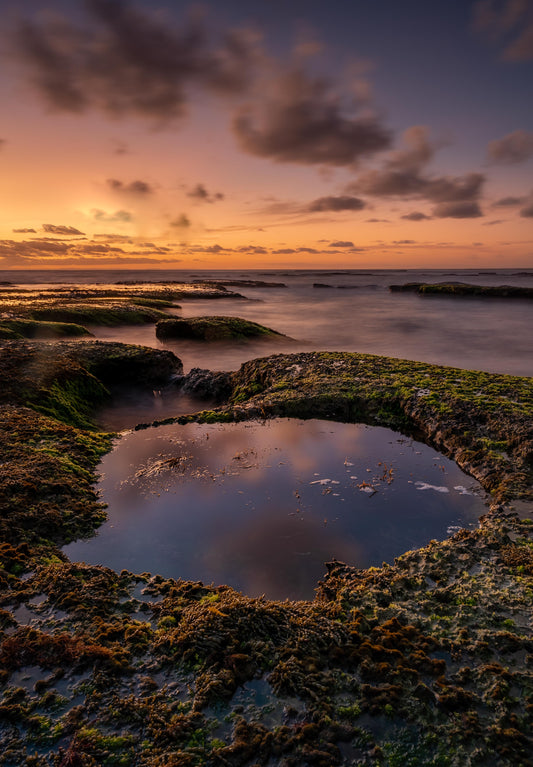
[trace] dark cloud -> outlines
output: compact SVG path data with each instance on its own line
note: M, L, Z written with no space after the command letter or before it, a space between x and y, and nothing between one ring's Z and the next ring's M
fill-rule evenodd
M372 218L364 220L367 223L390 223L390 220L384 219Z
M394 243L392 244L397 245L416 244L416 241L409 239L405 239L401 240L396 240L392 242Z
M127 143L119 140L113 140L113 154L120 156L125 155L130 153L129 147L128 147Z
M57 266L104 265L122 265L142 263L164 263L164 259L154 259L146 256L172 252L167 248L156 248L149 253L145 252L138 253L125 251L121 248L108 245L104 243L82 243L78 240L63 241L59 240L36 239L19 242L12 240L6 240L0 241L0 263L5 267L52 265Z
M248 246L241 246L235 250L238 252L252 253L258 255L264 255L268 254L268 250L263 247L259 246L246 245Z
M106 183L110 189L116 192L142 196L146 196L152 194L154 190L150 184L141 180L137 180L133 181L128 184L116 179L108 179Z
M533 201L532 203L528 205L520 210L520 216L526 218L532 218L533 216Z
M32 228L22 228L18 229L12 229L13 233L36 233L36 230Z
M432 214L438 217L464 217L459 215L462 209L465 213L464 218L482 214L478 202L486 176L479 173L470 173L460 177L436 176L428 173L426 167L432 159L437 148L436 144L429 141L427 129L423 126L414 126L403 133L404 148L390 153L381 169L368 171L346 187L348 192L358 192L380 197L389 197L420 198L438 204Z
M331 243L330 242L329 247L338 248L352 248L354 247L354 243L350 241L336 241Z
M495 219L497 220L494 220L483 222L483 225L486 226L492 226L504 223L504 220L499 219Z
M500 199L493 203L492 207L510 207L517 206L523 203L526 199L525 197L519 197L509 196Z
M516 61L533 59L533 5L530 0L478 0L474 7L474 23L476 28L485 33L494 41L500 41L504 42L503 59Z
M353 191L359 190L375 196L415 196L421 194L425 184L422 172L427 164L432 160L437 147L429 141L427 128L423 126L414 126L404 131L403 138L404 148L391 152L387 158L381 170L372 170L362 175L353 185Z
M181 214L169 224L176 228L187 228L191 226L191 222L189 218L185 214Z
M234 118L233 129L242 148L248 153L281 162L289 162L307 165L318 164L334 166L347 166L386 148L390 145L390 134L376 118L357 114L359 105L353 103L345 109L343 100L325 79L312 77L298 68L280 75L274 75L258 89L255 101L240 109Z
M120 242L128 244L133 244L133 240L129 236L120 234L110 233L98 233L93 235L93 239L103 239L109 242Z
M431 220L431 217L421 212L415 211L408 214L401 216L402 219L411 221L416 222L426 220Z
M436 217L443 218L476 218L482 216L483 214L477 202L465 200L466 201L446 202L439 203L434 209L433 213Z
M309 212L342 211L348 210L353 211L361 210L366 207L365 202L359 198L351 196L328 196L326 197L318 198L307 205L305 209Z
M51 234L66 235L80 235L84 236L86 234L71 226L61 225L43 224L42 227L43 231Z
M494 164L518 164L526 161L533 156L533 132L529 132L522 130L517 130L499 139L489 143L487 149L487 155L490 162Z
M133 217L131 213L125 210L118 210L111 214L99 209L93 209L91 212L95 221L106 223L127 223L132 221Z
M272 250L272 254L275 255L290 255L296 253L297 251L293 249L289 248L283 248L285 249Z
M85 0L83 6L88 15L77 25L66 19L21 20L16 30L17 52L27 66L33 83L49 105L57 110L80 113L92 107L113 115L133 114L163 120L182 116L186 109L189 85L195 84L219 93L238 93L244 90L256 56L256 40L247 32L240 30L228 31L218 47L210 41L205 24L188 18L179 28L168 18L140 8L124 0Z
M224 198L224 194L220 192L213 193L209 193L203 184L199 183L187 193L187 196L194 200L198 202L214 203L220 201Z

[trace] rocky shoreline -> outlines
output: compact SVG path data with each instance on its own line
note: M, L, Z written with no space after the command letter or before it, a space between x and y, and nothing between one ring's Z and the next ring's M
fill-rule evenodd
M1 450L0 479L1 526L0 531L0 765L22 765L263 766L338 765L528 765L532 764L533 664L531 613L533 589L533 389L531 379L482 373L369 355L319 352L274 356L245 363L234 375L196 371L183 377L180 361L168 351L90 341L48 343L0 341ZM226 586L214 586L69 562L60 549L65 542L92 533L106 514L93 490L95 467L112 438L95 430L94 411L124 377L140 386L201 385L207 397L217 391L221 406L177 420L227 421L282 416L327 418L388 426L416 436L452 458L490 493L492 502L478 528L398 557L393 564L361 571L333 561L312 602L279 602L249 598Z

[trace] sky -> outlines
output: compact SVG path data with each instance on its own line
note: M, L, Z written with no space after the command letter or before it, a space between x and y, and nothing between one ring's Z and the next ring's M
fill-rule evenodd
M165 0L0 0L0 269L85 268L426 268L533 267L533 0L253 0L222 0L203 4Z

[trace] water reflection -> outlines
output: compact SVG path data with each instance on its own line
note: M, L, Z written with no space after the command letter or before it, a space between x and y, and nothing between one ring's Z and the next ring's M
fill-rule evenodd
M325 569L324 562L334 557L359 567L378 565L434 538L443 538L451 528L473 525L485 509L477 483L462 473L455 464L426 447L387 429L312 420L281 419L270 422L221 425L172 425L126 435L102 461L100 489L110 517L94 539L72 543L64 549L70 558L141 572L146 570L174 577L231 585L253 596L264 594L270 598L310 598Z

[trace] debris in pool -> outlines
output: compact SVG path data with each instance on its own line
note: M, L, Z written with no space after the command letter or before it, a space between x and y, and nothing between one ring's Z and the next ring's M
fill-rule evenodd
M418 490L433 490L437 492L444 493L448 493L449 491L448 487L432 485L421 481L416 481L415 484Z
M315 480L309 483L310 484L312 485L317 484L323 485L332 484L340 484L340 482L336 480L325 478L326 479Z
M447 535L452 535L456 533L460 530L463 529L460 525L449 525L447 529Z
M461 485L456 485L458 486L454 486L454 490L458 491L461 495L472 495L473 493L471 492L465 487Z

